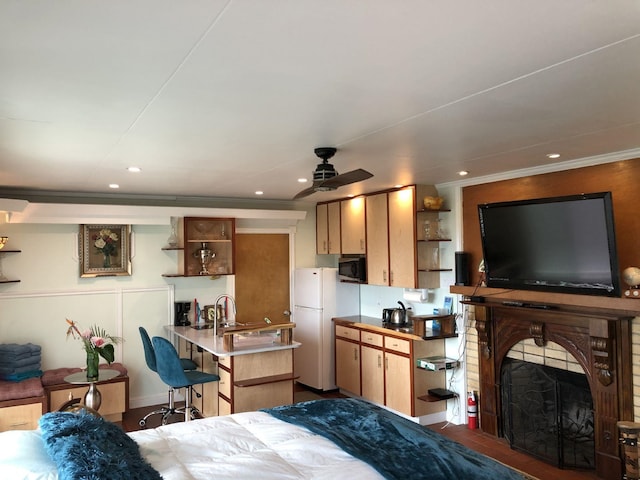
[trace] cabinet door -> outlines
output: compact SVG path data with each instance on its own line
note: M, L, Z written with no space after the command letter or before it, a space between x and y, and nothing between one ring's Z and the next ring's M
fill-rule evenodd
M328 244L329 240L328 233L328 208L327 204L320 204L316 206L316 244L317 254L329 254Z
M340 388L355 394L360 395L360 348L359 344L339 339L335 339L336 353L336 385Z
M412 415L412 397L411 374L411 361L409 357L402 356L387 352L385 352L385 368L386 406L392 409L410 416Z
M358 197L347 200L340 201L341 211L341 252L344 254L363 254L366 252L365 237L365 201L364 197Z
M415 211L415 187L407 187L388 194L389 249L390 271L390 285L395 287L416 288L417 268L416 264Z
M341 233L340 228L340 202L336 201L328 204L328 254L341 254L341 244L340 237Z
M384 379L383 356L382 350L363 345L361 345L362 390L362 397L376 403L384 405Z
M367 283L373 285L389 286L389 249L387 199L387 193L366 196L366 227L367 249Z

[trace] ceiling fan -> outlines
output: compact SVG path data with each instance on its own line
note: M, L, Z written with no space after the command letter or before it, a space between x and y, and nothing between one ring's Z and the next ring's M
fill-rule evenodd
M318 164L313 174L313 185L297 194L293 199L294 200L305 197L319 191L328 191L335 190L339 187L371 178L374 175L364 169L358 169L347 172L343 174L338 174L333 165L327 162L336 152L336 148L330 147L320 147L314 149L315 155L322 159L322 163Z

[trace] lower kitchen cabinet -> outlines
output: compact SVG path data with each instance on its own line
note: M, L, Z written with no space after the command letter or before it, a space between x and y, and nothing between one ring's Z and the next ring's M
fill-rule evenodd
M352 341L336 338L335 344L336 364L336 385L340 388L360 396L361 389L360 384L360 344Z
M385 352L385 380L386 400L385 405L394 410L412 416L412 403L411 362L411 358L396 354Z
M349 322L334 318L335 328L336 366L336 384L340 389L409 416L418 417L446 410L446 402L424 402L418 398L427 394L429 388L445 387L445 375L443 371L433 372L418 368L415 359L429 356L444 355L444 338L437 338L426 340L413 335L387 334L383 328Z
M384 404L385 400L385 363L383 358L384 354L382 350L368 346L362 344L361 351L362 387L362 396L378 404Z

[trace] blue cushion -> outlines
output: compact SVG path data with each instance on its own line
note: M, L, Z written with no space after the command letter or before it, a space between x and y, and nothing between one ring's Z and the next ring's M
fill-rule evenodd
M149 465L141 456L138 445L119 426L87 413L51 412L41 417L39 423L46 451L56 464L60 480L85 479L100 479L123 480L127 479L144 480L161 480L160 474Z

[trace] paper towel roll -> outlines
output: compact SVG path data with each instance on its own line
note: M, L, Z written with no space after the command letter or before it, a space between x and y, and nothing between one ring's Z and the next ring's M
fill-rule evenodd
M426 289L404 289L403 294L403 299L409 302L420 303L427 301L428 293Z

